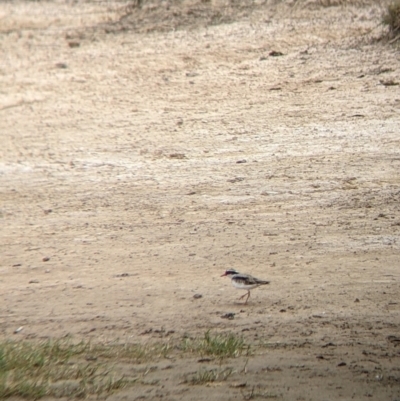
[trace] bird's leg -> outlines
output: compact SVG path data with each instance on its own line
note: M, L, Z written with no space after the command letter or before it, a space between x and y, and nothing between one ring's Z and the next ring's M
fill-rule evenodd
M250 297L250 291L249 289L245 303L246 305L247 303L247 302Z
M242 299L247 296L247 298L245 302L246 305L247 303L247 302L250 296L250 290L247 290L249 291L240 297L238 298L241 299Z

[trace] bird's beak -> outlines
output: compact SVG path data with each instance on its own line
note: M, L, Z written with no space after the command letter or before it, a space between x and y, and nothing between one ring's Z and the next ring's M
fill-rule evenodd
M225 272L222 276L221 274L221 277L227 276L227 274Z

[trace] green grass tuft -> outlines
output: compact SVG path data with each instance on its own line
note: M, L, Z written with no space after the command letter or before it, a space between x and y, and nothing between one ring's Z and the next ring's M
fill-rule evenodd
M116 377L103 361L109 359L133 359L150 358L159 353L159 349L137 345L133 346L101 345L94 346L89 342L83 342L75 344L67 340L58 340L36 343L7 341L0 344L0 399L15 397L36 400L45 396L62 397L86 397L90 395L104 395L126 386L132 381L123 377ZM160 352L165 352L162 348Z
M229 334L220 334L212 335L208 330L202 339L185 339L182 346L183 351L197 353L201 355L209 355L221 358L235 357L249 353L249 346L246 345L243 338L231 333Z
M168 357L171 352L214 356L220 358L236 357L249 352L249 348L241 337L231 334L218 334L212 335L208 330L203 338L187 339L175 344L169 342L153 344L122 344L118 343L100 344L93 344L89 342L83 342L75 343L69 339L34 342L23 341L19 342L11 341L0 342L0 399L15 397L23 398L29 400L37 400L44 397L63 398L85 398L93 396L102 397L136 382L139 377L126 377L115 372L124 363L140 364ZM232 374L232 369L214 370L200 370L188 379L189 383L197 384L225 380Z
M185 376L185 382L194 385L198 385L205 384L213 382L217 382L226 381L230 377L233 372L233 369L229 367L222 369L207 369L203 368L193 374Z
M386 14L384 15L382 20L385 25L388 25L390 33L393 37L400 34L400 0L396 0L388 6Z

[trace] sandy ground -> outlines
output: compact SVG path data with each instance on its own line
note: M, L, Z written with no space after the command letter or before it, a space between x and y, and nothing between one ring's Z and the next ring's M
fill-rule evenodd
M213 3L192 9L189 3L181 15L167 4L133 11L120 2L1 2L0 7L0 275L0 337L15 339L59 338L67 335L97 341L143 342L191 335L202 336L206 330L238 333L250 343L265 344L247 361L243 358L223 362L237 370L228 381L209 386L181 385L183 373L200 368L197 360L160 361L151 371L149 382L111 397L117 399L174 399L383 400L400 401L400 174L400 106L398 49L380 40L382 5L356 4L327 7L315 2L264 4L235 8ZM221 274L229 267L272 281L270 286L254 290L247 306L236 300L240 295ZM160 22L160 6L177 19ZM224 314L233 313L234 319L223 319Z

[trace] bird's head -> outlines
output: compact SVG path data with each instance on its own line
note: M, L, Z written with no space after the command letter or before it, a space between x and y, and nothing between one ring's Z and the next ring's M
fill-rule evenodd
M237 271L233 269L229 269L228 271L227 269L223 275L220 276L222 277L227 276L229 276L227 277L232 276L240 273L238 272Z

